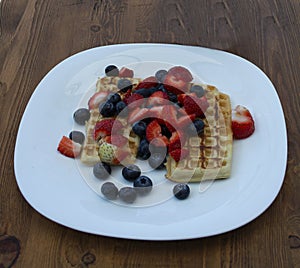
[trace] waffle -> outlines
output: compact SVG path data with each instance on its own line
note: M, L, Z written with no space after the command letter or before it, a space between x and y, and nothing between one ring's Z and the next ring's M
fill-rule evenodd
M91 166L100 161L99 154L98 155L99 147L99 143L94 140L93 136L94 128L95 124L103 118L99 112L99 108L90 110L90 119L87 121L85 126L86 130L86 136L85 141L83 145L80 159L83 164ZM96 86L96 93L101 91L106 92L117 92L118 90L117 86L118 82L121 78L119 77L104 77L97 80ZM125 128L124 136L128 138L128 144L131 154L131 159L128 159L128 162L134 162L139 142L139 138L131 131ZM126 78L132 82L133 88L141 81L141 79L135 78ZM126 119L122 122L124 126L127 124Z
M166 166L167 171L166 178L178 182L197 182L207 180L227 178L230 177L232 157L232 142L233 142L231 126L231 105L229 96L218 91L216 87L208 85L201 85L206 91L206 97L209 103L209 107L205 113L205 119L203 119L205 124L203 136L189 137L184 145L189 151L189 155L177 163L172 157L168 156Z

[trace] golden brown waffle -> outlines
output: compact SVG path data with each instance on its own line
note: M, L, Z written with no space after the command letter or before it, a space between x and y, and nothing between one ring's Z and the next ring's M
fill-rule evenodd
M203 136L191 137L186 142L184 147L188 149L189 153L188 157L177 162L170 156L167 159L166 167L167 171L166 177L172 181L181 182L197 182L207 180L226 178L230 177L232 157L232 141L233 143L231 125L231 105L229 96L218 91L216 87L205 85L201 85L206 91L206 97L209 103L209 107L205 113L205 117L204 122L205 124Z
M81 157L81 162L87 165L93 165L100 161L99 154L98 155L99 147L99 143L95 141L93 137L94 127L97 121L99 121L103 118L100 114L98 108L90 111L91 115L89 120L86 124L86 136L85 141L82 148ZM96 86L96 92L117 92L118 90L117 86L118 82L121 78L119 77L104 77L97 80ZM139 141L138 137L128 130L125 130L124 136L128 137L130 150L132 153L132 158L135 158L136 152L138 147ZM135 78L126 78L130 80L134 88L142 79ZM124 119L124 126L128 123Z

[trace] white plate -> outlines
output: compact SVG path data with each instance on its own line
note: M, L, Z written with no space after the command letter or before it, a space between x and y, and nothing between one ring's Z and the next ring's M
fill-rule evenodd
M124 44L100 47L84 51L68 58L52 69L38 85L27 106L20 124L15 150L15 172L18 185L24 197L33 208L46 217L65 226L85 232L114 237L150 240L173 240L205 237L233 230L253 220L269 207L279 192L284 179L287 156L287 142L285 121L281 105L275 89L270 81L260 69L243 58L224 52L206 48L163 44ZM231 96L232 106L239 104L246 106L253 114L256 124L256 131L249 139L234 141L232 175L229 179L214 182L204 189L195 184L191 185L191 194L188 199L181 201L171 198L152 206L120 206L104 200L91 189L82 177L76 162L59 154L56 149L62 135L67 135L74 127L72 115L82 101L87 91L93 88L98 77L104 75L104 67L112 63L120 67L143 62L160 62L166 64L187 66L204 83L212 84ZM150 70L137 70L135 75L151 75Z

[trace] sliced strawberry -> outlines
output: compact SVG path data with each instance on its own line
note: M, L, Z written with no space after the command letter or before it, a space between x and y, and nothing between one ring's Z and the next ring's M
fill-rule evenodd
M183 148L184 149L176 149L170 152L169 153L170 156L177 162L178 162L183 159L187 157L189 153L187 149Z
M156 147L167 147L169 143L169 141L167 137L163 135L160 136L155 138L151 140L151 144L155 146Z
M148 98L147 105L164 105L168 103L168 97L167 93L161 91L157 91L155 92Z
M118 134L114 134L116 135L108 136L104 137L103 140L108 143L109 143L118 147L122 147L128 143L128 139L122 135Z
M102 92L97 92L90 98L88 102L88 106L90 110L98 108L100 103L106 99L109 93L108 91L100 91Z
M192 114L188 115L184 115L180 117L179 118L177 122L177 125L178 129L182 130L189 125L195 120L196 116L195 114Z
M80 154L81 149L81 145L80 144L75 142L69 138L65 136L63 136L59 143L57 150L62 154L66 156L71 158L75 158L79 156Z
M130 111L128 118L128 122L129 124L133 124L135 122L139 121L148 117L148 109L146 108L141 108L138 107L134 108L134 109Z
M163 114L163 106L153 106L155 107L151 107L148 111L148 116L151 117L163 120L162 117L164 117ZM162 123L164 122L159 122Z
M139 94L133 93L134 94L126 95L123 100L124 101L126 105L131 105L131 109L132 108L139 106L140 106L142 101L138 101L141 100L143 100L143 96Z
M146 137L149 143L150 142L155 138L159 138L158 137L162 136L161 130L162 131L161 127L157 121L155 120L154 120L148 124L146 131Z
M169 68L168 74L170 74L174 76L178 79L182 80L188 83L189 81L190 83L193 79L193 77L189 70L181 66L175 66L170 69Z
M253 118L251 114L247 108L240 105L238 105L232 112L232 125L233 137L236 139L243 139L248 137L253 134L254 130L255 132L255 127Z
M179 94L177 97L178 102L183 105L184 104L184 100L186 96L196 97L198 96L194 93L185 93L183 94Z
M168 150L169 152L173 151L177 149L181 149L183 145L184 145L186 140L184 135L179 131L174 131L171 136L170 139Z
M187 91L188 85L188 83L181 79L173 75L168 73L165 78L164 82L164 86L168 91L178 95L179 94L181 94Z
M94 129L94 139L97 140L106 136L108 136L112 135L112 132L116 133L122 129L123 127L122 123L119 120L115 119L105 119L96 123Z
M129 69L125 67L122 67L119 71L119 77L122 77L133 78L134 74L133 70Z
M162 114L163 114L165 121L169 123L172 126L176 126L177 118L177 108L173 105L165 105L163 108Z
M171 133L175 131L176 131L175 126L166 121L165 120L165 124L167 128Z
M201 98L190 96L186 96L183 102L184 108L187 114L194 114L198 117L202 117L206 111L209 106L209 105L205 96L201 97Z
M143 88L148 88L146 89L151 88L157 86L158 82L156 78L153 76L151 76L146 78L138 84L135 89L136 90Z

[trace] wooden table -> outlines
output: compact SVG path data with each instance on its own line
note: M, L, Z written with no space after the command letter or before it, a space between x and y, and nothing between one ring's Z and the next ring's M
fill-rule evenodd
M296 0L243 0L239 1L229 0L129 0L125 1L111 0L2 0L0 6L0 155L1 162L0 191L0 267L216 267L300 267L300 155L299 132L300 99L299 95L300 73L300 2ZM64 227L49 220L37 213L23 198L16 183L14 172L14 149L18 127L25 107L35 88L48 71L62 60L78 52L94 47L119 43L137 43L140 42L174 43L215 48L227 51L243 57L254 63L266 73L274 84L282 103L287 123L289 152L287 169L283 187L271 207L255 220L236 230L212 237L182 241L157 242L126 240L87 234Z

